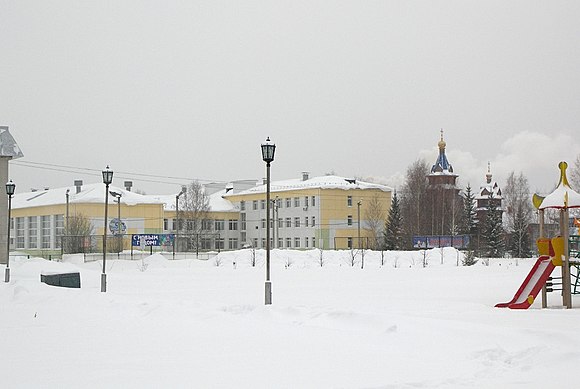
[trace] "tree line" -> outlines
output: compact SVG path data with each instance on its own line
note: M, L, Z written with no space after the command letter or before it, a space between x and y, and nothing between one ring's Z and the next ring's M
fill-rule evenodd
M501 207L499 196L491 192L488 199L484 199L485 210L477 209L476 194L470 184L459 192L458 200L451 209L447 209L448 219L445 229L440 228L436 231L451 235L470 235L469 251L477 251L477 256L500 257L508 253L515 257L528 257L532 255L532 245L529 226L536 220L536 213L532 205L528 180L522 172L512 171L501 189ZM434 214L433 209L440 205L433 202L434 197L429 195L427 177L430 172L428 163L420 158L407 168L405 181L400 190L393 193L390 212L385 222L380 241L380 247L385 250L405 250L412 249L412 236L432 235L435 229L429 217ZM572 188L580 192L580 155L578 155L571 167L569 181ZM555 222L559 215L548 213L548 222Z

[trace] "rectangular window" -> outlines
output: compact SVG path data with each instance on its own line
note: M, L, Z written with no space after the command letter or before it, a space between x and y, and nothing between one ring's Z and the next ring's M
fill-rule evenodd
M215 241L215 249L219 250L223 250L224 248L224 238L217 238Z
M207 231L211 231L213 226L214 226L214 221L210 219L203 219L202 222L202 230Z
M352 196L347 196L347 205L348 207L352 207Z
M311 226L314 227L316 226L315 216L312 216L311 219Z
M300 207L300 199L299 197L295 197L294 200L294 207Z
M38 227L37 218L38 217L34 216L28 218L28 223L29 237L28 248L37 248L37 241Z
M247 230L246 229L246 215L245 213L241 213L240 215L241 223L240 229L243 231ZM245 242L245 239L242 240Z
M261 200L260 203L260 207L263 211L266 207L266 200Z
M304 202L305 207L308 207L309 205L309 198L310 197L306 196L305 195Z
M307 217L305 217L304 220L305 227L308 227L309 225L309 218Z
M284 222L282 218L279 218L278 221L278 228L283 228L284 224Z
M241 211L245 211L246 209L245 201L241 201L240 204L240 209Z
M300 238L295 238L294 241L294 247L296 248L300 248Z
M291 219L292 218L288 217L284 220L286 220L286 227L289 228L292 226L291 223Z
M284 247L283 246L283 238L278 238L278 243L277 247L280 248Z
M177 219L173 219L172 222L173 230L176 230L177 224Z
M236 238L229 238L228 241L228 248L231 250L236 250L238 247L238 239Z
M352 249L353 247L353 241L352 237L349 237L347 240L347 245L349 249Z
M163 223L163 227L164 231L167 231L168 229L168 219L166 218L164 218Z
M252 204L253 208L253 210L258 210L258 202L257 200L253 200Z
M291 238L286 238L286 246L287 248L291 248Z
M56 240L55 244L56 248L60 248L61 246L61 238L64 234L64 215L56 215L55 218L55 230Z
M221 231L225 229L225 221L223 220L218 220L220 219L216 220L215 219L214 227L216 231Z
M287 198L285 199L286 207L286 208L290 208L291 206L291 198Z
M42 248L45 249L49 249L51 246L51 235L51 217L46 215L45 216L41 216L41 236Z
M266 239L264 238L262 238L261 242L262 246L260 247L265 248L266 246Z
M281 208L282 208L282 202L280 198L276 198L276 207Z
M316 205L315 200L315 196L312 196L311 198L312 202L311 200L311 205L314 207Z
M309 246L309 238L307 237L305 237L305 248L308 248Z
M347 224L348 226L352 226L353 218L352 220L352 215L348 215L347 218Z
M253 241L253 246L254 248L258 248L258 238L254 238Z
M299 228L300 226L300 217L295 217L294 220L294 224L296 228Z
M24 217L17 217L16 220L16 248L23 249L25 248L25 221Z
M266 228L266 219L261 219L261 224L262 228Z
M212 248L212 244L211 246L212 240L209 238L202 238L201 241L201 246L202 250L211 250Z
M238 221L234 219L230 219L228 225L229 223L229 230L232 231L236 231L238 228Z
M241 232L240 235L241 241L242 243L246 243L247 239L247 233L245 232Z

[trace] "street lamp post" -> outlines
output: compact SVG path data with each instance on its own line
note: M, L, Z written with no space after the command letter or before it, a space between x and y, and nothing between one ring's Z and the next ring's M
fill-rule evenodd
M70 189L67 189L66 192L66 229L68 232L69 224L69 197Z
M179 200L180 196L184 194L187 190L187 186L182 186L180 193L177 194L175 199L176 223L175 230L173 259L175 259L175 252L178 247L179 225Z
M265 293L265 304L268 305L272 304L272 293L270 277L270 204L270 165L274 158L276 145L270 142L270 138L268 137L265 143L261 145L262 157L264 162L266 162L266 239L266 270Z
M117 250L118 248L118 259L120 255L120 251L122 251L122 234L121 211L120 202L122 195L122 193L120 193L113 191L108 192L114 197L116 198L118 211L118 216L117 220L118 220L116 233L117 237L118 245Z
M274 236L273 238L274 248L280 248L278 243L279 239L279 208L278 203L279 205L279 199L277 195L276 197L272 202L274 208L273 227L273 232Z
M106 186L105 195L105 209L104 222L103 245L103 264L101 278L101 292L106 292L106 265L107 241L108 207L108 203L109 185L111 184L113 177L113 172L107 164L106 169L102 171L103 182Z
M5 273L5 282L10 282L10 271L9 262L10 256L9 258L10 252L10 241L11 219L11 200L15 190L15 184L10 180L6 185L6 192L8 196L8 218L7 241L7 259Z
M358 235L358 249L361 250L361 240L360 221L360 208L362 203L362 199L357 202L357 207ZM361 269L364 268L364 253L363 255L361 251Z
M66 208L65 227L65 231L63 236L61 236L61 251L62 255L66 250L65 249L65 238L68 245L68 243L70 238L68 236L70 235L69 222L69 197L70 189L67 189L65 194L66 198Z

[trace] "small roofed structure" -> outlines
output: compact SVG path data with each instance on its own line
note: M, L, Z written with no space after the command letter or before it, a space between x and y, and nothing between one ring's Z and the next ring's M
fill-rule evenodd
M580 208L580 194L573 190L570 186L567 178L566 171L568 164L565 162L560 162L558 166L560 170L560 177L558 185L554 191L548 195L543 197L534 193L532 201L535 207L539 210L540 216L540 238L543 238L544 212L545 209L557 209L561 211L560 220L560 234L563 238L564 242L564 253L562 256L562 287L563 305L567 308L572 308L571 290L570 267L568 243L569 241L569 208ZM546 294L544 290L542 294L543 300L542 306L546 307Z
M9 157L9 159L15 159L23 157L23 154L20 149L12 135L11 135L7 126L0 126L0 157Z

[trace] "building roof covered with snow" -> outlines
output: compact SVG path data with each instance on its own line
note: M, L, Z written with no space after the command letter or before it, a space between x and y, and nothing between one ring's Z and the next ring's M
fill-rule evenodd
M102 183L95 183L77 187L73 186L50 189L50 188L15 194L12 201L12 208L14 209L60 205L67 203L67 192L69 203L94 203L103 204L105 199L105 185ZM143 195L114 186L109 186L109 191L120 194L121 204L130 206L141 204L158 204L161 202L149 196ZM109 195L109 199L114 199L113 195Z
M391 187L380 184L366 182L334 175L328 175L310 178L306 173L301 179L291 179L271 182L270 187L270 192L275 192L316 189L340 189L344 190L361 189L377 189L386 192L392 192ZM236 195L244 195L262 193L266 193L266 185L262 184L235 194Z

